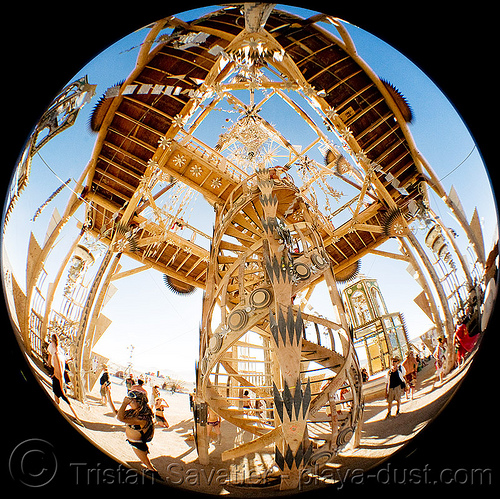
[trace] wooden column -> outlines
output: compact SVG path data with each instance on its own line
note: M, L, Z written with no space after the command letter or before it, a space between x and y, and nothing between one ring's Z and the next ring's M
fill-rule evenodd
M41 329L41 333L42 339L46 337L48 328L48 323L54 297L55 293L67 264L71 257L83 234L83 232L80 232L68 251L60 266L57 274L53 282L49 286L48 294L46 300L44 317Z
M278 466L282 471L280 490L296 489L299 485L301 473L305 463L303 457L312 445L307 436L306 426L311 394L309 380L304 392L301 385L300 374L303 324L300 309L295 317L292 302L292 290L293 284L288 267L288 250L285 234L286 228L281 227L282 222L277 218L278 197L274 188L275 184L267 170L259 170L258 175L258 184L263 211L264 240L263 245L266 271L273 288L274 309L269 312L270 329L272 334L271 347L278 364L284 389L279 391L279 379L274 380L273 394L275 411L281 425L282 438L276 440L275 459Z
M410 243L417 252L427 271L433 283L437 293L444 316L444 328L446 333L447 349L447 372L453 367L455 357L453 344L454 328L453 321L446 296L438 276L434 268L427 255L416 238L410 230L407 236Z
M418 261L413 254L410 248L408 243L403 239L405 238L400 238L399 240L403 250L408 255L411 265L418 271L419 275L418 281L420 285L423 289L427 297L428 302L430 307L434 323L438 331L439 335L445 336L445 332L434 297L428 284L424 274Z
M81 365L85 373L89 372L91 365L91 354L94 343L94 338L97 319L99 318L100 312L106 295L113 276L117 270L118 264L122 254L121 253L117 253L112 261L105 279L95 303L83 345L83 349ZM87 389L91 388L87 383ZM88 379L87 375L84 379Z
M83 356L85 345L87 326L91 315L91 311L94 304L101 281L111 261L113 251L108 249L92 284L83 309L79 327L74 347L73 380L75 397L82 402L84 401L83 366Z
M32 270L27 274L26 291L26 303L24 319L24 324L20 325L21 331L26 332L25 343L28 353L31 351L31 346L29 343L29 322L31 310L31 303L35 287L43 267L46 260L55 243L58 236L65 225L80 206L84 199L73 196L67 206L63 216L47 239L41 251L37 256L36 260L28 267Z
M455 252L458 257L461 266L466 278L469 288L471 290L473 286L473 282L467 262L462 254L455 241L453 236L450 232L448 228L445 226L440 217L437 216L433 211L429 209L429 211L432 215L436 221L445 233Z

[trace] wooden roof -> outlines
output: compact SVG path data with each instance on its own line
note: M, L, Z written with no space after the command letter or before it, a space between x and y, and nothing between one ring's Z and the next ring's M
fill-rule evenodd
M234 49L233 42L246 26L239 8L227 7L215 14L187 23L170 17L157 23L143 45L135 69L124 82L109 90L96 107L90 125L98 134L83 195L91 205L87 215L89 228L111 241L111 235L104 231L119 220L124 227L135 228L134 240L124 249L131 256L170 276L203 288L209 251L173 233L168 234L154 222L141 215L145 200L140 196L159 168L165 174L201 193L210 204L226 204L236 186L250 176L217 151L182 129L182 119L192 111L208 88L215 88L234 67L232 63L221 64L221 51ZM322 228L325 245L337 271L344 269L391 236L385 224L399 209L409 220L408 203L423 199L419 183L424 179L404 120L411 119L411 112L397 90L384 83L359 58L346 39L337 38L318 26L319 17L307 20L274 10L265 24L266 37L273 37L272 48L281 47L287 56L284 61L268 59L277 74L283 74L289 66L302 75L301 88L308 87L319 104L329 126L345 132L344 139L354 152L363 155L363 164L371 167L372 183L379 189L368 204L365 192L344 207L356 217L338 227L325 223ZM289 76L268 86L290 90L287 80L295 84ZM176 27L172 35L161 37L161 28ZM149 50L155 37L157 44Z

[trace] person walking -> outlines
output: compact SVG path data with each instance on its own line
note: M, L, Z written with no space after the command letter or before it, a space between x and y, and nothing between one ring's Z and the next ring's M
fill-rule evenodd
M405 388L405 382L404 380L399 357L396 356L392 358L392 364L387 374L386 383L386 399L388 403L388 412L385 419L391 417L391 413L392 403L395 401L397 405L396 417L400 412L401 396Z
M129 391L131 390L133 385L135 384L134 379L132 373L130 373L128 377L125 381L126 387L128 392Z
M442 383L443 381L445 370L445 360L446 350L443 337L439 337L437 345L433 353L433 356L435 360L436 375L439 377L439 382Z
M49 351L50 355L50 362L53 369L52 380L52 388L56 403L59 407L60 399L63 399L68 405L75 418L80 425L84 426L79 418L65 393L65 380L64 376L65 370L65 353L59 343L59 339L57 335L53 333L51 341L51 346Z
M457 367L462 366L465 361L467 357L473 350L475 346L478 336L470 336L468 328L466 324L466 318L462 318L459 322L456 330L454 334L454 345L457 351Z
M164 409L169 407L167 402L161 396L158 385L153 387L153 400L154 398L153 408L154 410L156 423L165 428L169 428L169 424L165 417L164 413Z
M208 438L210 442L212 439L212 434L215 434L215 445L221 445L221 419L218 414L213 411L208 406L207 411L207 424Z
M116 416L117 412L112 400L111 395L111 383L109 379L109 374L108 370L106 366L104 366L103 374L101 376L100 381L101 389L100 387L101 400L101 404L104 405L109 404L111 408L114 415Z
M411 400L414 400L414 395L416 384L417 377L418 363L416 359L412 349L410 348L407 354L407 356L403 364L403 368L405 373L404 377L406 384L406 396L407 400L411 395Z
M117 413L117 419L127 425L125 430L127 441L131 446L135 454L146 467L146 473L156 479L163 480L151 462L148 456L149 452L148 443L152 440L154 433L154 429L153 414L148 402L147 398L142 391L129 391L123 400L122 404Z

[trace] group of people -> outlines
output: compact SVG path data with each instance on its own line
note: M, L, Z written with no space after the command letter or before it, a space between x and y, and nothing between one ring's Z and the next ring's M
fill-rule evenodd
M401 397L404 393L413 400L416 384L419 363L410 347L406 360L400 365L400 360L397 356L392 358L392 364L387 374L386 383L386 399L388 403L388 411L386 418L391 417L391 411L392 403L396 402L397 407L396 412L397 416L400 412ZM466 318L463 318L458 321L458 325L455 331L453 339L453 345L455 349L456 358L455 368L461 366L465 360L475 348L478 339L477 335L470 335L468 330ZM432 354L434 361L436 373L441 384L443 382L446 370L447 345L443 337L439 337L435 348Z
M109 404L115 417L126 425L125 431L127 440L137 456L146 467L146 472L155 478L162 479L148 457L149 451L148 444L153 438L155 423L164 428L170 427L163 411L170 406L161 395L158 385L152 388L153 404L149 403L148 395L142 379L135 381L131 374L126 380L127 394L118 410L114 406L111 394L111 384L108 371L105 365L100 381L101 404L105 405ZM388 405L386 419L392 416L392 404L396 402L396 416L400 414L401 398L405 395L413 400L415 392L419 363L411 347L403 363L396 355L391 360L391 366L387 373L385 394ZM78 423L82 425L65 392L66 378L66 355L59 342L58 336L53 334L47 351L52 380L52 388L56 403L59 404L61 398L67 403ZM454 345L457 355L457 365L461 365L466 357L474 349L477 339L469 335L465 321L460 321L454 336ZM446 356L446 344L443 338L439 338L433 354L437 375L442 383L445 372ZM220 417L208 408L207 421L210 440L215 439L217 444L221 443ZM251 398L246 390L243 397L243 408L252 409ZM362 380L367 382L368 374L364 371Z
M149 452L148 443L153 439L155 422L161 427L168 428L169 424L163 410L170 407L161 395L158 385L152 388L153 402L150 406L147 392L142 379L131 384L127 382L127 393L118 411L114 405L111 394L111 383L108 370L105 365L100 380L100 386L101 404L110 406L114 416L126 425L125 429L126 439L139 459L146 467L146 473L157 479L162 479L158 472L154 467L148 457ZM66 386L68 379L66 372L66 355L57 334L52 334L50 343L47 348L47 363L52 381L52 389L56 404L59 405L61 399L67 403L77 422L83 426L66 393Z
M169 424L164 413L164 409L169 408L168 404L161 395L158 384L152 388L152 393L153 403L151 404L151 408L154 413L156 423L160 426L165 428L169 428ZM111 396L108 368L104 365L103 373L100 379L100 383L101 387L100 391L101 395L101 402L104 406L108 403L111 407L114 415L117 415ZM135 382L131 374L126 381L127 393L138 392L142 394L149 400L147 391L144 385L144 380L140 378Z
M479 338L479 334L471 335L467 323L467 316L459 319L458 324L453 337L453 346L456 355L455 362L453 367L459 367L463 365L467 357L471 354L475 347ZM439 337L435 348L433 354L435 360L436 374L439 378L440 383L442 383L446 372L446 365L447 345L443 337Z

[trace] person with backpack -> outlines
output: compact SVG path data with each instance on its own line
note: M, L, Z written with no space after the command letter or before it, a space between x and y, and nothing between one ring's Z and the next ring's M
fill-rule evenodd
M401 367L399 364L401 360L396 356L392 358L392 365L387 374L386 383L386 399L388 403L388 412L385 419L391 417L391 412L392 402L396 401L397 406L396 417L400 412L401 397L405 390L406 386Z
M146 467L146 473L156 479L163 480L150 461L148 456L149 450L147 443L152 440L154 433L154 428L153 413L148 403L147 396L141 391L130 391L124 399L120 408L117 414L117 419L127 425L125 431L128 442L137 456ZM130 409L126 409L129 405Z

